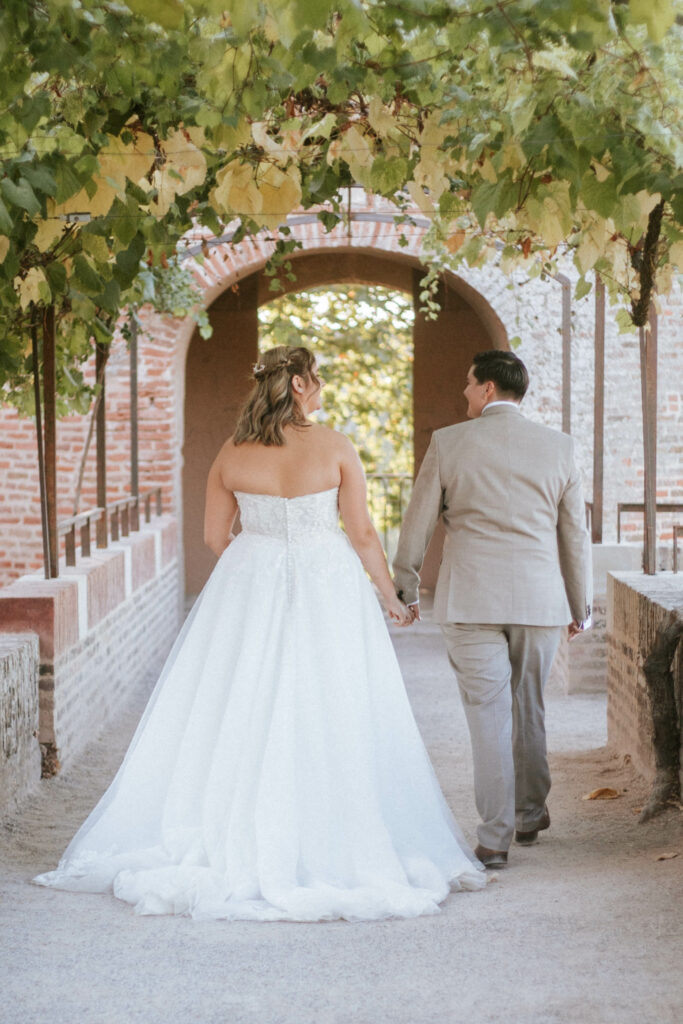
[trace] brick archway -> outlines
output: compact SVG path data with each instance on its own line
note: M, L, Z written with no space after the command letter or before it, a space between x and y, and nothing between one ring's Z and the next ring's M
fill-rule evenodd
M440 288L441 311L437 321L426 320L419 312L419 283L425 272L417 254L423 231L415 232L407 251L397 245L398 229L392 224L389 234L384 223L364 222L364 238L333 237L335 232L311 238L301 237L304 249L292 257L296 280L284 290L301 291L330 284L369 283L413 294L416 310L414 363L415 464L419 466L433 429L464 418L461 385L474 352L490 347L508 348L507 334L501 321L485 298L464 280L449 273ZM250 387L250 372L258 351L258 307L274 298L269 289L270 279L262 273L268 252L252 241L238 247L215 245L197 273L209 302L207 303L214 332L211 339L201 339L195 332L178 346L177 357L185 350L182 490L186 593L197 594L213 566L213 558L202 543L204 488L209 465L226 437L233 431L237 411ZM425 569L427 577L435 575L440 545L437 543ZM373 227L375 235L368 237L367 224Z

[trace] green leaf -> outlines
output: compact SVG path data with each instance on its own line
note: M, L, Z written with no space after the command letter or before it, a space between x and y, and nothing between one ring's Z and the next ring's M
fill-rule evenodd
M53 261L45 266L45 272L52 291L54 295L58 295L66 291L67 283L67 275L65 266L57 261Z
M183 11L183 3L179 0L127 0L127 6L135 13L148 20L156 23L167 29L177 29L182 25L184 16Z
M0 186L6 198L11 204L24 210L32 217L39 215L41 211L41 207L30 185L26 179L22 177L17 184L9 178L3 178L0 182Z
M592 289L592 283L584 277L580 277L575 288L574 297L576 301L578 301L590 293Z
M629 7L632 20L636 23L643 23L647 25L648 33L651 40L656 43L661 43L668 31L674 23L676 16L675 6L672 0L629 0Z
M372 189L383 195L392 195L403 186L408 172L408 161L402 158L387 158L380 156L375 158L372 164L370 178Z
M51 197L54 196L57 190L57 184L56 179L53 173L47 166L41 165L24 164L22 168L22 175L29 181L33 188Z
M120 273L118 277L119 282L123 287L127 287L134 279L140 268L140 262L144 254L145 248L145 241L141 234L137 234L132 240L128 248L118 253L116 257L116 263Z
M588 210L593 210L606 219L612 215L617 202L616 183L614 175L610 175L604 181L599 182L593 170L589 170L582 179L579 195Z
M66 161L60 161L55 168L55 175L57 186L55 198L58 204L63 203L81 190L82 185L80 179L76 176L71 167Z
M0 232L8 235L12 233L14 226L13 220L8 212L6 207L1 198L0 201Z
M102 278L96 271L87 257L82 254L77 254L73 260L73 274L75 282L80 289L87 294L92 295L96 295L101 292L103 284Z

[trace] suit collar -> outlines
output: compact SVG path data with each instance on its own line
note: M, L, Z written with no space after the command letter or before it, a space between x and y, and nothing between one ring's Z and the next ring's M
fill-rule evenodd
M485 407L482 411L481 416L483 417L494 416L500 414L521 414L520 406L515 403L509 402L499 402Z

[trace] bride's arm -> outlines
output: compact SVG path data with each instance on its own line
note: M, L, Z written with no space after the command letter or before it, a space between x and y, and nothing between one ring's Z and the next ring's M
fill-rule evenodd
M397 597L380 541L368 511L366 482L361 462L353 445L340 435L341 445L339 503L340 513L348 538L366 570L379 591L383 603L392 620L400 625L409 625L412 621L411 614Z
M221 467L223 452L221 451L212 466L208 476L205 506L204 529L204 543L219 557L234 538L231 532L238 509L236 498L233 493L224 486L221 473Z

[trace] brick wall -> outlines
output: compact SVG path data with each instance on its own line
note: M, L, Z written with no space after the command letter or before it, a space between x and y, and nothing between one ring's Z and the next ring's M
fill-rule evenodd
M40 499L35 428L33 420L19 415L13 408L0 404L0 586L42 566ZM173 512L174 473L180 457L176 447L175 410L176 406L172 330L166 320L149 314L149 336L143 335L140 340L142 352L138 369L139 477L141 492L162 485L164 511ZM107 368L106 410L107 500L113 501L130 496L130 386L129 355L124 341L119 337L113 344ZM59 520L73 515L78 480L89 424L89 416L69 415L57 422L57 491ZM93 437L86 463L78 512L97 506L95 442ZM92 362L85 367L86 380L94 381L94 366Z
M683 574L664 573L649 577L633 571L608 574L608 619L607 624L608 646L608 746L621 755L629 754L638 772L650 780L654 779L655 768L652 718L646 683L642 668L644 653L649 650L657 630L669 611L674 608L683 616ZM683 703L683 661L680 646L674 664L679 714Z
M0 810L10 810L40 781L41 759L37 735L38 723L38 679L39 657L37 635L28 633L14 635L0 634Z
M147 311L139 344L140 489L164 485L164 509L177 517L182 517L181 473L184 433L185 360L193 329L193 323L162 318ZM520 272L510 279L493 265L478 269L463 268L459 276L481 295L501 321L509 337L522 338L518 352L530 369L532 385L523 406L527 416L560 429L562 405L561 286L553 280L528 279ZM604 541L616 540L616 502L640 502L644 496L638 336L620 335L608 307L606 321L606 341ZM0 406L0 586L41 565L39 495L33 423ZM682 294L678 289L663 303L659 323L659 391L658 500L683 502L683 369ZM344 247L417 262L424 229L405 225L409 245L402 250L393 224L371 220L372 211L383 212L383 200L354 194L353 203L368 219L326 234L317 223L293 224L293 235L309 253ZM572 306L572 427L587 500L592 497L592 465L594 356L593 352L594 300L591 295ZM107 372L107 430L108 500L129 495L129 356L121 338L114 342ZM260 237L237 246L216 246L195 273L206 306L225 290L262 266L273 245ZM86 417L69 416L58 423L58 495L60 518L71 515L87 425ZM90 452L80 510L95 505L95 461ZM642 518L630 515L624 519L623 540L642 543ZM660 540L671 539L672 516L658 519ZM569 264L561 269L573 281L577 275Z
M180 619L180 587L176 520L164 515L136 532L73 567L64 569L58 580L45 580L39 575L24 577L0 591L0 629L3 633L31 631L38 637L40 652L39 702L36 685L34 699L39 709L39 738L42 750L44 774L51 774L70 761L102 728L115 712L158 673L178 631ZM0 705L0 729L10 720L9 704Z

